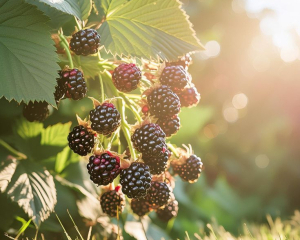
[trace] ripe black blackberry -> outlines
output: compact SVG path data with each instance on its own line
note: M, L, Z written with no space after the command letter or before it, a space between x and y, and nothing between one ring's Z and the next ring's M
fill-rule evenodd
M86 156L87 154L91 152L94 146L94 135L90 133L89 133L87 129L81 125L74 127L72 131L69 133L68 137L69 147L76 153L82 156Z
M117 89L122 92L129 92L136 89L142 77L142 75L141 71L135 64L131 63L124 63L120 65L113 71L112 78L114 84Z
M186 69L188 69L189 65L192 63L192 59L190 55L191 54L187 54L185 55L177 60L178 61L168 62L165 64L168 66L172 66L170 65L177 66L179 65L185 68Z
M157 157L148 157L143 155L143 160L149 167L151 174L156 175L160 174L166 171L168 164L168 160L171 154L169 150L165 150L165 152L161 154Z
M187 158L183 164L177 164L176 161L172 161L172 166L174 173L178 174L184 181L187 181L191 183L195 182L200 176L202 169L203 163L202 163L200 158L193 154L188 158Z
M120 215L120 213L123 212L125 205L125 196L120 190L120 186L118 186L114 189L116 190L111 190L102 194L100 200L100 204L103 212L107 214L111 217L116 217L118 211Z
M60 76L60 79L56 81L58 81L60 85L63 84L63 86L61 86L61 91L65 91L65 97L67 98L71 98L74 100L79 100L85 97L85 96L87 92L87 88L85 80L83 74L83 72L77 69L70 69L68 70L63 70L59 72Z
M100 45L100 36L95 29L84 29L79 31L72 35L72 38L70 42L70 49L75 52L76 55L83 55L85 56L90 54L94 54L98 52L98 49Z
M172 90L176 90L183 89L188 83L190 81L189 76L185 69L180 65L173 65L169 66L166 66L163 70L160 76L160 81L162 85L166 85L170 87Z
M63 82L62 82L58 80L57 79L57 84L55 88L55 92L54 95L56 103L56 104L60 103L58 102L65 97L66 89L66 88Z
M124 194L126 194L128 198L139 198L147 196L147 192L151 185L151 178L152 180L150 173L149 168L146 164L139 162L134 162L126 169L122 169L120 175L120 182L122 186L122 190Z
M159 219L161 219L163 221L167 222L173 218L177 216L178 212L178 202L174 199L173 198L165 207L161 209L157 209L156 212L156 213Z
M140 217L144 216L150 212L151 211L149 205L148 206L145 200L146 199L132 199L131 202L131 208L133 212L134 213L138 215Z
M198 104L200 100L200 95L197 90L195 86L191 87L185 88L181 91L176 92L176 93L180 99L181 107L190 107L194 106Z
M164 85L160 86L160 87L153 89L147 97L147 99L149 107L150 114L158 118L163 117L170 117L179 113L180 111L180 102L179 98L168 86Z
M112 133L120 126L121 120L120 114L119 112L112 103L106 103L106 102L101 105L98 106L94 109L90 111L90 115L91 127L95 131L104 135L108 135Z
M107 151L99 155L94 155L89 158L89 162L87 165L88 173L90 174L90 178L95 184L102 185L107 185L110 183L112 183L115 178L119 175L120 171L120 159L118 156L114 156L113 154L108 151Z
M171 191L169 187L166 183L162 182L153 181L152 180L150 189L149 189L146 197L145 198L148 205L153 209L159 208L165 206L170 201L171 195Z
M145 156L150 157L156 157L160 155L166 151L167 147L165 141L165 134L162 130L159 125L153 123L149 123L149 124L142 125L141 127L136 129L131 138L134 147Z
M166 137L169 137L177 132L180 128L180 118L177 116L179 115L175 115L170 118L170 117L163 118L159 118L156 123L160 126L166 135Z
M45 102L41 102L33 101L35 102L30 102L26 105L24 105L23 110L23 115L29 122L37 121L41 122L45 120L49 115L48 103L44 101Z

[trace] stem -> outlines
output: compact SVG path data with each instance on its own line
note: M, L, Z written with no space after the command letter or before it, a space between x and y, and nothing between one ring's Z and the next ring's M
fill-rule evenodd
M82 28L82 27L79 23L76 17L74 17L76 24L77 27L80 31Z
M101 89L101 102L102 104L105 100L104 89L103 80L101 74L99 74L100 85Z
M108 145L108 149L110 149L115 138L119 132L119 130L117 131L115 131L111 137L109 142Z
M179 156L176 149L171 143L167 143L168 148L173 152L176 158L179 158Z
M140 116L138 112L132 104L133 104L131 100L130 102L130 99L126 98L128 97L122 93L120 93L120 96L125 100L126 104L127 107L132 111L139 123L143 122L142 121L142 118Z
M72 70L74 67L72 57L69 49L67 40L65 38L61 33L60 35L60 39L61 39L60 43L61 45L64 49L67 55L70 67Z
M125 93L127 94L123 93L123 95L129 98L138 99L142 98L141 97L140 95L135 94L131 94Z
M6 149L13 154L17 156L21 159L27 159L27 156L24 154L20 152L19 152L13 148L11 146L1 139L0 140L0 145L1 145Z

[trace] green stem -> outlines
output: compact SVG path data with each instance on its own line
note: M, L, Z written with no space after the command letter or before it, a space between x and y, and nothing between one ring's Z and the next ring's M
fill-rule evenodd
M101 74L97 75L99 76L101 91L101 102L103 103L105 100L104 88L103 81Z
M176 149L171 143L167 143L168 148L173 152L176 158L179 158L179 156Z
M67 41L63 35L61 33L60 35L60 39L61 39L60 43L61 45L64 49L67 55L70 67L72 70L74 67L72 57L69 49Z
M141 96L136 94L133 94L123 93L123 95L131 99L131 98L136 99L141 99Z
M27 156L24 154L20 152L19 152L13 148L11 146L1 139L0 140L0 145L1 145L6 149L13 154L17 156L21 159L27 159Z
M120 96L125 100L126 104L127 107L132 111L139 123L143 122L142 121L142 118L140 116L138 112L133 105L132 101L129 101L131 100L127 98L124 94L120 93Z
M82 28L82 27L79 23L76 17L74 15L74 17L76 24L77 27L80 31Z

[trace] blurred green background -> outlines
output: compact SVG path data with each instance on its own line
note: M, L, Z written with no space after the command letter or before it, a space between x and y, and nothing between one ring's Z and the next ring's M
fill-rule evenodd
M298 0L287 3L283 0L274 1L250 0L183 0L184 7L190 17L199 38L205 47L205 51L193 55L193 63L190 67L190 72L201 96L200 104L195 108L182 110L180 114L182 127L176 136L170 140L178 145L190 143L197 155L201 157L205 167L202 175L197 183L191 184L176 181L175 195L179 203L179 216L168 225L157 220L154 214L150 214L150 218L160 227L174 238L183 239L185 230L192 234L197 231L213 218L231 232L238 235L242 228L242 223L260 223L265 221L266 214L286 218L292 214L294 210L300 208L300 150L298 146L300 138L300 111L299 50L300 20L296 25L297 19L293 12L299 12L300 6ZM46 120L45 125L61 122L76 121L74 113L85 116L92 105L88 98L79 102L63 101L59 111L53 111L52 116ZM9 134L11 120L21 115L21 107L1 99L1 132ZM91 89L97 89L98 83L90 81ZM59 213L63 219L65 214L62 209ZM98 95L91 90L90 95ZM54 225L59 230L60 226Z

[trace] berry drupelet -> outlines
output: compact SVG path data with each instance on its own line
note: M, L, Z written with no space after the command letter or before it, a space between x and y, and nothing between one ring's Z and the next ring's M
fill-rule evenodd
M74 127L72 131L69 133L68 137L69 147L76 153L82 156L86 156L87 154L91 152L94 146L94 135L90 133L89 133L87 129L81 125Z
M90 174L90 178L95 184L102 185L107 185L110 183L112 183L115 178L119 175L120 171L120 160L118 156L114 156L113 154L108 151L107 151L99 155L94 155L89 158L89 162L87 165L88 173Z
M160 126L166 135L166 137L169 137L177 132L180 128L180 117L179 119L178 115L173 115L175 116L163 118L159 118L156 123Z
M115 217L117 216L117 212L121 213L124 209L125 205L125 195L121 192L120 187L121 186L118 186L114 189L116 190L111 190L102 194L100 200L100 204L103 212L107 214L111 217Z
M41 102L33 101L35 102L30 102L26 105L24 105L23 111L23 115L29 122L37 121L41 122L45 120L49 115L48 103L46 102Z
M158 218L165 222L167 222L173 218L177 216L178 212L178 202L174 199L169 202L164 208L156 210L156 215L157 213Z
M160 174L166 171L168 164L168 160L171 154L169 150L166 150L165 152L156 157L148 157L143 155L143 160L149 167L151 174L156 175Z
M179 65L174 65L176 66L166 66L163 70L160 77L160 81L162 85L166 85L170 87L173 90L179 90L184 88L188 83L190 81L189 76L186 71L183 67Z
M196 87L193 86L193 87L184 88L182 91L177 91L176 93L180 99L181 107L191 107L195 106L199 103L200 99L200 95L197 90Z
M100 45L100 36L95 29L84 29L79 31L72 35L72 38L70 42L70 49L77 55L83 55L85 56L90 54L94 54L98 52L98 49Z
M150 189L148 191L146 198L145 198L148 205L153 209L159 208L165 206L170 201L171 195L171 191L169 187L166 183L162 182L153 181L152 180Z
M119 112L112 103L106 103L106 102L101 105L98 106L94 109L90 111L90 115L91 127L93 130L99 133L104 135L108 135L112 133L120 126L121 120L120 114Z
M140 217L142 217L149 213L151 210L149 206L145 200L146 199L132 199L131 202L131 208L133 212L134 213L138 215Z
M124 92L129 92L136 89L142 77L142 75L141 71L135 64L131 63L124 63L120 65L113 71L112 78L112 80L115 86L119 91Z
M190 55L191 54L187 54L182 57L178 58L178 60L177 61L169 62L166 63L167 66L181 66L186 69L188 69L189 65L192 63L192 59Z

